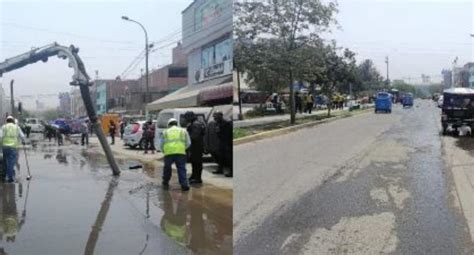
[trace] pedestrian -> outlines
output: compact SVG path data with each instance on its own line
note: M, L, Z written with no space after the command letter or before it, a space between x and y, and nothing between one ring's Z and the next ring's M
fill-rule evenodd
M3 158L5 161L7 182L14 182L15 173L14 168L17 162L19 143L21 139L23 146L25 143L25 136L21 130L18 125L15 124L15 120L12 116L8 116L6 120L6 124L2 126L2 142Z
M58 146L62 146L63 144L63 139L62 130L60 129L56 129L55 132L56 132L56 136L58 144Z
M109 127L109 133L111 137L111 145L114 145L115 143L116 126L115 122L112 120L110 120Z
M205 126L197 117L192 111L187 111L184 116L187 123L187 131L191 139L191 145L188 151L190 155L189 156L190 161L192 166L192 173L188 181L192 184L202 184L202 178L201 178L203 167L204 140L205 130Z
M218 167L217 171L212 172L215 174L224 174L224 168L226 167L230 170L224 175L227 177L233 177L232 147L233 143L233 139L232 122L228 121L229 120L224 119L222 111L216 111L213 115L214 120L217 124L216 128L216 132L219 140L219 152L220 154L218 158L219 159L218 163Z
M123 136L125 129L126 125L127 125L125 120L122 119L120 123L120 130L121 140L123 140Z
M155 138L155 126L150 118L143 126L143 139L145 139L145 150L144 154L147 154L149 149L151 151L153 155L155 152L154 140Z
M301 94L298 92L296 92L295 95L295 103L296 109L301 115L302 113L302 100L303 102Z
M314 98L311 92L308 92L308 93L305 98L306 109L305 112L307 111L310 115L312 113L312 109L314 104Z
M177 126L178 124L177 119L171 118L168 122L168 129L164 130L160 138L159 143L160 148L164 155L164 165L162 179L163 188L169 188L169 181L171 177L172 171L171 167L174 162L176 166L178 174L179 182L183 191L188 191L189 187L188 182L186 176L186 150L191 144L190 137L186 130Z
M82 146L87 145L88 147L89 141L89 120L85 120L81 125L81 144Z

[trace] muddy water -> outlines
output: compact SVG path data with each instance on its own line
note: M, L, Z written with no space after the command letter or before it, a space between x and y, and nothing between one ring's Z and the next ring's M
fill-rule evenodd
M139 162L119 160L120 167L124 170L119 178L112 177L105 158L99 155L90 155L77 146L66 146L59 149L53 145L40 144L27 152L33 177L30 182L25 181L26 171L24 155L21 153L19 183L13 184L0 184L0 253L17 254L232 254L232 191L220 189L210 185L193 188L187 194L180 191L176 176L171 181L171 189L167 191L161 190L160 183L161 168L157 165L149 164L140 169L128 170L128 166Z

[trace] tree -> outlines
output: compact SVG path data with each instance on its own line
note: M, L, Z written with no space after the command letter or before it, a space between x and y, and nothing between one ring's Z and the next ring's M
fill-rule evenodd
M254 83L264 83L266 88L271 83L276 83L283 86L290 86L290 98L291 124L295 124L295 112L293 82L297 80L302 80L301 74L305 72L300 71L304 66L304 61L300 60L301 54L297 54L307 43L316 40L321 32L327 31L331 24L337 24L333 16L337 11L337 6L335 2L324 3L320 0L296 0L292 1L280 0L271 0L259 2L235 2L235 18L234 29L237 45L235 55L239 69L247 73Z
M362 91L365 90L373 91L374 90L379 90L383 88L386 88L386 84L383 82L383 78L375 67L371 59L365 59L358 67L358 80L360 87L359 85L358 90Z

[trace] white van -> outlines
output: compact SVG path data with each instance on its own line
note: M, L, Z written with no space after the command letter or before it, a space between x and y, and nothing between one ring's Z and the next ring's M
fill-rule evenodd
M184 114L189 111L193 111L199 120L206 124L211 116L213 108L209 107L199 107L197 108L180 108L166 109L161 111L158 115L156 124L155 139L155 146L156 150L160 150L158 143L163 131L167 128L167 124L169 119L174 118L178 121L178 126L182 127L186 127L186 121L184 117Z

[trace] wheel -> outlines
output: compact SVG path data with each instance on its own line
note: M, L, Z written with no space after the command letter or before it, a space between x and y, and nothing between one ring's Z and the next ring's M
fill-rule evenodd
M457 137L458 135L459 137L459 130L456 128L453 132L453 136Z
M443 125L442 128L442 135L446 135L447 133L447 125Z
M377 114L377 109L376 110L375 108L374 113Z
M391 110L388 110L388 113L391 113Z
M146 145L145 143L145 139L142 138L139 142L139 143L138 145L140 149L144 150Z
M136 149L138 145L136 144L134 145L130 145L128 146L132 149Z

